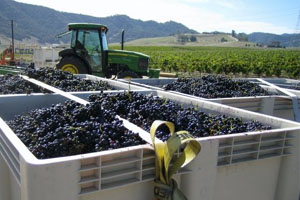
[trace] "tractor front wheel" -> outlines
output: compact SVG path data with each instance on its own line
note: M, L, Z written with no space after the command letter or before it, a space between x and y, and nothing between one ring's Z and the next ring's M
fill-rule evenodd
M68 56L70 57L65 57L61 59L61 60L56 66L56 68L61 70L71 72L73 74L88 74L88 70L86 65L80 59L75 57L72 57Z

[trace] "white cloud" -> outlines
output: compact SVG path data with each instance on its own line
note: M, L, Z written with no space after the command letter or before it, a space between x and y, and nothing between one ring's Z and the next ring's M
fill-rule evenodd
M236 4L232 2L228 1L217 1L216 4L222 7L232 9L237 9L238 8Z
M215 4L224 8L229 9L237 10L237 9L241 10L241 9L245 8L245 3L244 5L243 1L239 0L215 0Z
M211 0L174 0L181 3L206 3L213 2Z

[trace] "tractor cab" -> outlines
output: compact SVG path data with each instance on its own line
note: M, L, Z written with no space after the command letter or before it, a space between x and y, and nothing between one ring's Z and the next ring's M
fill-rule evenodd
M99 24L89 24L85 23L83 24L75 23L77 24L72 23L68 25L69 33L71 33L71 48L61 51L59 54L62 58L61 62L64 62L59 66L62 70L71 72L75 74L82 73L103 73L103 67L107 64L104 62L108 59L104 59L104 51L108 50L108 47L106 37L107 27L103 25Z
M119 78L129 77L134 78L145 76L149 74L149 56L141 53L122 50L109 50L106 37L106 34L108 30L106 26L100 24L82 23L72 23L68 25L68 32L59 35L58 38L66 34L71 34L71 39L70 48L59 52L59 56L61 57L60 62L55 66L59 69L70 72L74 74L91 74L104 77L110 77L115 74Z
M89 25L89 26L84 28L84 29L77 28L71 24L69 27L72 31L71 48L75 49L77 54L86 58L88 63L90 66L92 71L95 72L101 72L102 70L102 66L106 63L102 63L103 51L108 50L108 47L106 39L106 33L107 29L105 26L101 25L93 25L95 26ZM88 27L94 28L92 29L88 29Z

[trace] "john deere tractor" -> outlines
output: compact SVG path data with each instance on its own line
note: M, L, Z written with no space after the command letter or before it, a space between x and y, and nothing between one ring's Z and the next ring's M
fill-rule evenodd
M160 75L154 70L149 70L149 56L141 53L122 50L109 50L108 47L106 36L108 29L106 26L100 24L82 23L72 23L68 25L68 33L72 33L71 40L71 47L67 49L60 51L59 55L61 58L60 62L55 66L58 68L76 74L91 74L109 78L116 74L119 78L138 78L144 76L157 77Z

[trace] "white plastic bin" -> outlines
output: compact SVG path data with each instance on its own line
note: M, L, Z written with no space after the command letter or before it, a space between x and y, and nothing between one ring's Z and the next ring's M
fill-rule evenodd
M154 199L152 183L155 173L155 158L153 148L148 144L113 150L72 156L41 160L36 159L5 123L2 119L7 120L12 119L14 115L23 114L35 108L48 107L55 103L65 102L66 98L55 94L41 95L38 94L34 95L7 95L0 97L0 106L3 108L0 112L0 159L1 163L0 168L0 200L38 200L42 199L46 200L59 199L69 200L80 199L106 199L110 196L110 199L143 199ZM187 171L182 170L181 173L187 173ZM179 176L175 178L180 182ZM140 193L134 193L137 189Z
M292 86L294 86L300 83L300 81L298 80L283 78L264 78L262 79L277 86L288 89ZM254 78L249 78L245 79L248 80L252 82L256 82L257 83L262 84L261 82Z
M174 91L166 91L161 88L163 85L174 82L177 78L169 78L165 79L134 79L130 82L135 85L149 89L158 90L164 91L169 93L178 94L192 98L201 99L226 105L251 111L261 113L272 116L279 117L284 119L295 120L293 104L292 99L285 95L267 96L242 97L225 98L221 98L207 99ZM271 87L262 85L263 88L271 93L278 94L277 90ZM300 92L288 90L300 97ZM125 82L127 80L119 79L120 82ZM300 99L297 103L300 104Z
M240 199L244 193L244 199L277 199L294 200L298 198L300 177L299 162L299 142L300 124L294 122L247 111L205 101L159 91L143 91L149 93L176 101L184 106L196 106L206 112L224 114L249 120L254 119L273 127L273 130L201 138L197 139L202 144L202 150L197 158L183 170L191 173L180 175L179 183L183 191L187 195L189 200L204 199ZM2 120L0 126L0 152L9 170L5 166L1 169L0 176L9 171L10 180L0 180L0 192L8 189L9 193L4 193L4 198L8 196L13 200L19 200L62 199L67 200L108 199L153 199L153 192L152 181L154 177L154 154L150 145L144 145L116 150L43 160L37 160L10 130ZM19 114L35 107L44 107L65 99L57 95L33 95L31 100L26 101L26 106L14 107L18 104L23 105L24 97L8 96L0 98L0 104L1 108L0 115L4 120L10 120L15 113L11 113L11 109L18 109ZM41 99L33 100L37 98L45 98L43 106ZM268 184L264 187L259 186L263 183ZM226 191L226 184L231 184ZM35 102L41 102L37 106ZM267 172L267 176L262 175Z
M145 88L140 86L135 85L130 82L122 82L115 80L99 77L93 75L85 74L76 74L75 76L79 77L80 78L95 81L104 81L108 83L109 85L113 87L117 90L130 90L134 91L139 90L145 90Z
M78 74L74 76L76 76L82 79L85 79L95 81L103 81L107 83L109 83L107 84L113 88L113 89L109 91L125 90L136 91L141 90L145 90L145 88L138 86L133 85L128 83L125 83L114 80L98 77L92 75L84 74ZM100 91L85 91L88 93L94 92L96 93ZM29 94L32 95L36 95L33 93ZM0 93L0 97L5 95L2 94L2 96ZM17 97L19 95L18 93ZM31 83L34 84L36 83ZM75 93L77 92L72 92ZM85 92L80 92L83 93Z
M299 123L231 107L218 104L163 91L152 91L152 94L175 101L186 107L192 106L199 108L204 111L210 113L219 113L241 118L245 120L257 120L261 122L272 126L273 130L218 136L200 138L197 140L201 143L202 149L199 155L185 170L192 170L192 173L182 174L181 181L181 187L190 200L204 199L213 200L226 199L224 200L243 199L282 200L280 199L298 200L300 188L300 152Z

